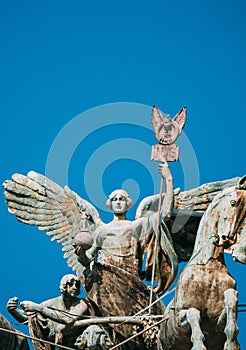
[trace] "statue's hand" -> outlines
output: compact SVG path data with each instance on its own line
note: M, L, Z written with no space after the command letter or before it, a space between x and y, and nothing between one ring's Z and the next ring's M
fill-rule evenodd
M75 254L78 256L82 255L80 256L82 256L86 254L86 249L84 249L80 246L75 246L74 249Z
M10 298L7 303L7 309L8 311L15 310L18 308L18 298L16 297L12 297L14 298Z
M27 316L33 315L35 312L39 311L39 304L37 304L31 301L22 301L20 304L20 305L24 310Z
M167 180L172 180L172 176L167 162L162 162L164 163L160 163L158 169L159 172L162 176L164 178Z

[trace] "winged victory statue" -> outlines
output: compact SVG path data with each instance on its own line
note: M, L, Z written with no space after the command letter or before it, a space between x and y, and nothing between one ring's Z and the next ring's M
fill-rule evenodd
M203 214L212 200L219 191L237 183L238 178L206 184L188 191L173 190L172 176L167 162L162 162L159 166L158 170L161 176L166 182L165 192L162 197L161 211L158 213L159 194L147 197L142 200L137 208L135 220L131 221L127 220L127 211L132 205L132 201L127 192L121 189L113 191L109 196L106 203L107 207L113 211L113 220L107 224L103 222L97 210L93 205L66 186L63 188L50 179L32 170L26 175L14 174L11 179L4 182L5 194L9 212L16 216L17 220L23 223L35 226L60 244L68 265L75 271L85 290L87 297L93 304L99 316L131 316L139 313L148 307L150 291L145 281L150 281L152 269L155 263L155 274L154 305L152 311L155 315L163 314L163 305L161 301L157 301L158 295L162 295L170 286L175 279L179 262L188 261L191 256L199 223ZM157 140L164 145L168 145L174 142L185 123L185 107L170 121L167 116L163 117L157 107L153 107L152 114L152 120ZM133 329L131 324L112 325L114 339L121 340L132 335ZM157 258L153 255L156 229L160 231ZM126 349L144 349L143 344L138 342L128 343Z

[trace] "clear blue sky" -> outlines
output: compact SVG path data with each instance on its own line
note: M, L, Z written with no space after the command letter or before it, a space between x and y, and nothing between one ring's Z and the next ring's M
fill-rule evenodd
M88 162L87 177L94 176L90 171L99 159L107 159L99 168L105 170L94 186L95 193L99 193L102 187L105 194L131 177L136 181L131 185L140 198L153 192L153 167L148 171L149 154L145 153L145 147L138 158L137 146L129 144L133 152L132 157L120 153L121 161L115 159L117 140L127 139L142 141L144 145L154 143L155 139L144 127L150 106L154 104L173 116L182 106L187 105L188 115L185 133L192 149L190 169L184 169L194 178L195 160L199 169L199 184L245 175L245 143L246 57L246 4L243 0L173 1L160 0L91 1L76 0L70 1L18 1L0 2L0 44L1 50L0 63L1 165L0 178L2 182L16 172L25 174L32 169L44 174L47 170L47 159L53 143L61 129L68 131L69 138L59 146L53 179L62 185L62 159L66 157L70 140L75 142L75 148L69 160L67 178L67 184L83 197L88 195L84 178L85 167ZM8 212L3 195L0 203L1 233L2 287L0 301L0 312L6 316L5 304L9 297L16 295L22 300L27 299L39 302L59 294L58 284L62 274L71 272L62 256L60 247L35 228L18 223ZM97 106L113 103L117 114L122 106L117 102L128 102L127 106L133 111L136 103L144 106L144 112L133 116L135 126L117 125L117 115L109 117L107 107L99 107L98 112L103 121L109 119L112 125L97 127L97 109L80 116L78 125L71 123L74 117ZM238 279L239 299L241 303L246 303L245 267L229 261L230 271ZM175 186L186 187L187 173L183 174L180 164L171 165L175 180ZM240 314L239 318L241 346L246 348L246 336L243 332L246 314ZM88 138L73 141L79 128L90 130ZM94 162L90 164L92 153L104 146ZM187 155L190 150L186 141L180 150ZM108 221L108 214L101 211L102 217ZM126 113L125 122L130 121ZM64 125L73 127L69 131ZM134 217L134 209L129 216Z

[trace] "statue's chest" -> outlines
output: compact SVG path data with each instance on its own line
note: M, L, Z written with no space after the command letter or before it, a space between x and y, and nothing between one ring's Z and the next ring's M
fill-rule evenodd
M136 256L138 249L138 245L139 239L136 231L131 223L125 222L124 223L110 224L104 226L98 236L97 243L99 248L100 256L111 256L123 257Z
M108 230L104 235L102 245L103 248L109 247L113 248L114 247L129 248L136 244L137 239L135 233L132 229L131 230L130 228L123 231L119 229L112 230Z

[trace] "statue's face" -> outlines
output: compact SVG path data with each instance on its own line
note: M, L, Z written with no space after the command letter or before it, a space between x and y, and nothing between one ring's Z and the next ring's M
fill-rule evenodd
M119 194L117 194L111 199L112 203L112 209L115 214L124 214L128 210L127 201L125 197Z
M65 290L66 295L71 297L75 297L79 294L80 290L80 282L77 280L73 279L68 282L67 282Z

